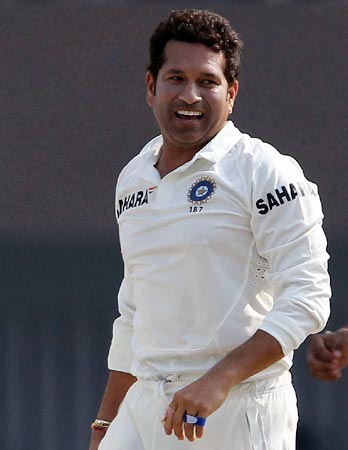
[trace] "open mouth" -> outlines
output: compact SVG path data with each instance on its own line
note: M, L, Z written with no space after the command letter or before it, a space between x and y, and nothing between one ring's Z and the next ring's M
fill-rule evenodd
M175 113L176 117L182 119L194 121L195 120L200 120L203 118L204 114L202 112L196 111L184 110L180 110L176 112Z

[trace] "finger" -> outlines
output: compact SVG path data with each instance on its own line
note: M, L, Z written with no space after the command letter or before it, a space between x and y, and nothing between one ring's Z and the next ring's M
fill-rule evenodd
M184 433L187 439L192 442L193 440L194 442L195 438L201 438L203 435L204 427L200 426L197 426L192 424L184 423Z
M192 442L195 438L195 428L194 424L186 423L184 421L184 433L187 439ZM193 415L192 413L191 415Z
M313 350L313 353L322 360L329 361L332 359L332 333L329 332L325 334L318 336L313 336L312 342L311 342Z
M341 362L340 358L333 359L329 361L330 362L314 358L310 359L312 360L308 360L309 366L312 372L314 371L317 372L329 372L339 370L342 368Z
M314 360L309 363L309 365L310 369L313 375L322 374L328 374L329 377L331 373L332 374L338 373L342 370L342 365L340 364L340 360L336 360L332 362L325 362L318 360Z
M324 370L320 371L312 370L312 375L322 381L332 381L336 380L340 378L342 374L340 369L334 369L332 370Z
M314 336L311 338L309 347L307 355L307 361L312 370L320 370L324 368L326 363L327 365L336 359L332 352L327 348L323 334L318 336Z
M313 376L321 381L325 381L329 382L331 381L335 381L341 378L341 372L337 372L339 373L327 373L313 374Z
M342 358L344 366L347 366L348 364L348 330L347 328L344 328L339 330L340 334L341 332L342 342Z
M172 434L173 426L173 422L175 413L175 409L171 406L168 406L167 411L166 409L165 415L163 420L165 432L167 435L171 435Z
M184 435L184 425L183 418L185 411L182 407L178 406L178 407L175 412L173 419L173 429L175 434L179 440L183 440L185 436Z
M191 441L193 441L196 437L200 439L203 435L204 425L198 425L188 420L186 421L184 418L184 426L185 436ZM188 416L191 416L191 420L193 418L202 419L203 417L199 414L192 414L187 413Z
M202 438L203 436L204 431L204 427L202 426L196 426L195 429L195 434L197 438Z
M325 345L329 348L332 353L333 358L333 362L337 362L341 368L348 364L348 328L342 328L337 331L333 333L329 332L324 335Z
M333 343L333 347L335 350L339 350L345 353L347 353L348 349L348 329L344 328L338 330L335 334L335 338Z
M327 331L323 336L323 342L327 349L331 351L331 352L335 350L340 350L341 346L341 340L338 332L333 332Z

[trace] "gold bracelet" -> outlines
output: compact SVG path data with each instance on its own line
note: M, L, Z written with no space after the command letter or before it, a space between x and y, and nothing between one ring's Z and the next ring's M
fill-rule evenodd
M106 431L108 428L111 422L105 420L99 419L95 419L95 420L91 425L91 429L94 430L94 429L97 430Z

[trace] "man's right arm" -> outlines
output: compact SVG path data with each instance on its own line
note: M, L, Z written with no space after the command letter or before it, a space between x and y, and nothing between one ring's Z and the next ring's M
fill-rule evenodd
M128 373L110 370L109 377L105 391L97 416L97 418L103 420L111 422L117 414L120 405L129 388L137 380L134 376ZM92 432L89 450L97 450L102 439L105 433L103 430L96 429L92 429Z
M132 324L135 307L132 302L132 283L125 265L124 279L121 284L118 296L119 311L120 315L115 320L113 326L113 335L108 356L109 377L101 404L96 419L112 422L117 413L120 405L129 388L137 380L134 376L130 374L132 364L133 356L132 342L133 330ZM92 430L92 433L89 450L97 450L106 430L97 428Z

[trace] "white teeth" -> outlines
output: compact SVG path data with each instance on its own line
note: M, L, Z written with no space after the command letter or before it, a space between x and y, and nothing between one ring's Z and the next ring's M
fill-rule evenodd
M195 116L200 116L204 114L201 112L195 111L181 110L176 113L180 115Z

